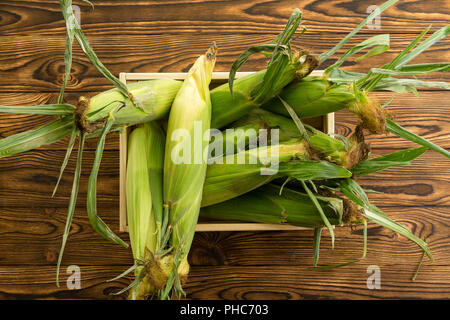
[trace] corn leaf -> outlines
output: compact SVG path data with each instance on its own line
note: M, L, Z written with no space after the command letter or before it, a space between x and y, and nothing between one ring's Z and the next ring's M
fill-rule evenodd
M348 58L357 53L368 48L375 47L368 52L356 60L361 60L368 57L385 52L390 49L390 39L389 34L381 34L372 37L363 41L350 49L343 55L337 60L337 62L332 65L325 70L325 74L329 74L332 70L340 67Z
M60 90L58 97L58 103L62 103L65 89L67 85L68 79L70 75L72 63L72 56L74 36L75 36L73 25L71 25L71 20L66 18L66 11L71 9L72 4L65 5L63 0L60 0L60 5L63 11L63 16L65 17L66 25L66 36L65 53L64 57L65 67L65 71L63 83Z
M309 144L310 143L308 134L305 128L305 127L297 114L293 108L285 101L279 96L278 97L288 112L295 124L299 131L301 137L306 140Z
M397 70L405 65L416 57L424 51L433 45L437 42L447 37L450 33L450 24L438 30L417 46L412 50L400 58L395 65L395 69Z
M442 154L448 158L450 158L450 152L442 148L423 138L418 135L413 133L399 125L390 119L386 119L386 129L390 132L395 134L407 140L418 144L428 148L432 150Z
M254 46L249 48L239 55L237 59L234 61L232 65L229 73L229 77L228 81L231 94L233 95L233 87L235 79L235 76L240 67L253 55L259 53L273 52L277 45L275 44L263 44L265 45L260 45Z
M363 222L364 223L363 234L363 253L361 257L357 259L344 263L335 265L319 266L315 266L316 269L332 269L350 265L356 263L357 263L365 259L367 252L367 223L365 219Z
M374 11L362 22L334 47L328 51L323 53L319 56L320 62L322 63L325 61L334 54L351 38L365 26L368 22L373 20L376 16L380 14L388 8L400 0L390 0L383 3L383 4L379 6L379 10Z
M54 196L57 190L64 171L67 164L71 155L76 138L79 133L78 129L74 126L71 136L66 153L66 154L61 167L59 176L56 184L52 194L52 198Z
M60 119L53 121L35 129L9 136L1 140L0 141L0 158L31 150L41 146L51 144L63 138L72 132L74 124L73 117L67 116Z
M406 227L396 222L388 217L377 212L372 211L365 208L364 213L364 217L368 220L374 222L395 232L403 236L416 243L427 255L431 261L434 261L430 251L426 243L426 242L412 234L410 230Z
M399 151L386 155L385 155L368 160L362 161L352 168L352 172L358 176L362 176L386 169L394 166L409 165L411 161L417 158L423 154L429 148L425 147L420 147L418 148L408 149Z
M0 106L0 112L4 113L25 114L41 115L56 116L62 116L71 115L75 112L75 107L69 104L48 104L44 105L39 105L23 107Z
M112 282L122 278L135 270L139 265L136 263L119 275L111 279L105 281L108 282Z
M255 96L255 100L260 101L260 103L266 102L276 94L279 87L274 84L282 83L285 76L284 70L291 64L291 57L290 42L300 23L302 16L302 12L296 8L291 15L284 30L276 39L277 42L270 60L267 67L263 80L255 89L251 94Z
M445 62L440 62L442 63L432 63L414 64L406 65L397 70L399 71L406 72L421 71L419 72L428 71L429 73L436 72L446 72L450 71L450 64Z
M132 288L134 289L137 288L138 284L144 279L145 275L145 274L144 270L141 270L141 271L135 279L126 287L119 291L115 293L111 293L111 295L120 295L125 292ZM132 294L132 298L134 301L135 297L135 291L133 291Z
M386 77L378 83L374 90L381 91L390 91L400 93L415 93L417 92L416 88L438 88L446 90L450 90L450 84L445 82L435 81L426 81L415 79L402 79L404 78L399 79L390 77Z
M397 66L400 60L410 52L420 41L427 34L431 27L429 26L417 37L399 54L389 63L383 66L382 69L392 70L396 69ZM380 81L386 77L386 75L378 74L374 74L370 71L366 76L357 83L357 88L363 89L369 92L375 89L375 88Z
M426 88L432 87L450 90L450 84L438 81L427 81L415 79L396 78L388 76L378 82L373 90L378 91L391 91L399 93L407 93L416 92L415 88ZM328 76L328 80L338 84L350 84L363 78L364 78L365 74L361 73L347 71L339 69L334 69ZM420 69L419 65L413 65L417 66L417 70L427 70L427 65ZM433 69L431 68L428 69L430 73L440 68L437 67ZM405 70L410 71L415 69L402 69L399 71ZM443 69L439 71L445 71Z
M96 194L97 178L100 165L106 137L114 122L114 118L110 117L107 122L99 139L96 151L94 162L89 179L88 185L87 196L87 208L89 220L94 230L104 237L106 239L123 246L128 248L128 245L114 233L111 230L97 214L96 198Z
M414 281L415 281L417 277L423 262L425 255L425 251L423 251L421 255L417 269L411 280ZM424 242L426 242L426 237L424 237Z
M343 179L337 182L337 187L339 191L352 201L357 204L361 207L365 208L369 208L372 210L377 211L377 208L372 205L369 201L367 195L364 190L355 180L351 179ZM382 211L379 212L382 213Z
M59 273L63 255L65 247L70 230L71 225L75 209L79 186L80 177L81 173L82 165L82 156L84 147L85 139L85 134L81 132L79 139L79 143L78 150L77 159L72 188L68 209L65 227L62 240L61 247L59 252L57 264L56 279L56 283L59 288Z
M125 84L123 83L108 70L98 58L86 37L82 31L72 10L72 0L60 0L60 4L64 18L66 22L68 35L65 41L71 42L72 33L79 43L82 50L91 62L103 76L109 80L121 93L128 97L134 102L132 95L129 92ZM68 70L70 74L71 60L71 45L66 45L66 69L66 73L65 82L68 74Z
M94 9L94 5L91 1L87 0L83 0L81 1L85 2L90 5L92 9Z
M343 179L337 183L339 191L341 191L344 195L364 209L364 217L368 220L374 222L395 232L405 237L414 242L426 252L432 262L433 260L430 252L425 242L411 233L409 229L388 217L381 209L370 203L363 189L359 186L357 182L351 179Z
M314 229L313 248L313 266L316 267L318 262L319 257L320 245L321 236L322 232L322 228L316 228Z
M419 65L414 65L414 68L402 68L399 70L391 70L379 68L371 68L371 72L375 74L379 74L395 76L397 75L401 76L410 75L426 75L435 72L448 71L450 67L450 63L446 64L438 64L437 66L433 66L433 64Z
M308 180L327 179L344 178L351 177L352 173L344 168L329 162L325 161L319 161L299 160L297 161L292 161L284 163L280 163L279 167L279 171L280 175L285 175L290 176L298 180Z
M332 242L332 248L334 248L334 244L335 240L334 231L333 227L329 221L322 208L316 197L308 187L304 181L300 180L303 187L314 204L319 212L320 215L324 223L328 230L329 230Z
M237 70L248 60L251 55L258 53L266 54L271 53L271 59L267 67L267 70L264 76L264 79L256 91L258 91L260 95L265 96L270 95L271 89L277 78L283 75L281 71L290 61L290 52L287 52L289 42L290 42L301 21L302 15L301 11L296 8L291 15L282 33L277 36L271 44L260 45L251 47L238 56L238 57L234 62L230 70L228 82L231 94L233 94L233 86Z

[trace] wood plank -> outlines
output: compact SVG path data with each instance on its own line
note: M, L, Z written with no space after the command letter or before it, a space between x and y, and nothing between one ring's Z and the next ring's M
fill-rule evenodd
M0 164L0 206L11 207L47 207L49 200L54 207L66 207L68 202L72 183L73 170L75 160L73 156L63 176L57 195L52 199L51 195L59 173L59 167L63 160L65 152L61 150L50 150L48 151L33 151L1 159ZM370 196L381 201L374 203L386 206L405 206L430 205L447 206L450 197L447 191L450 187L448 160L438 154L429 151L423 156L424 162L419 162L408 167L391 169L379 174L360 178L363 186L385 192L383 195L373 194ZM98 187L97 198L99 207L118 207L119 199L119 151L113 151L105 150L98 178ZM87 182L94 156L94 150L85 153L79 193L79 205L84 206L86 200Z
M214 34L221 32L232 34L239 33L278 33L284 26L293 9L297 7L302 10L305 24L312 32L333 32L348 33L367 16L367 9L370 5L383 3L383 1L348 1L344 3L337 0L330 1L310 0L259 1L255 0L213 1L202 0L193 2L167 0L161 1L143 0L139 1L111 0L109 1L96 1L94 10L86 3L79 1L73 2L81 8L81 21L86 34L166 34L170 33L185 34L205 33ZM11 35L34 35L39 34L64 35L64 25L58 3L53 1L31 0L33 1L17 0L2 4L2 22L0 26L0 33ZM381 19L382 31L392 33L418 33L431 24L435 27L445 26L450 18L450 6L446 0L405 0L384 12Z
M105 282L124 271L122 266L118 267L113 267L103 266L99 267L93 266L87 266L81 267L81 290L69 290L66 283L69 275L65 273L66 268L61 269L60 288L57 287L55 281L55 266L44 266L40 267L28 266L21 267L13 266L5 266L3 264L0 268L0 299L59 299L106 299L110 300L115 299L125 299L127 295L117 296L111 294L117 292L129 284L129 280L126 278L110 283Z
M189 260L192 266L273 266L292 265L307 267L312 265L312 246L313 232L309 230L296 231L222 232L196 232ZM55 266L66 219L66 210L62 208L14 208L0 207L0 265L18 265ZM130 265L132 261L130 250L104 240L90 226L85 208L79 207L76 212L68 242L64 253L63 266L75 264L80 266L97 265ZM447 239L450 208L425 207L393 208L385 207L385 212L396 221L406 226L418 237L426 237L436 265L448 265L450 261L450 251ZM413 242L373 223L369 223L367 260L361 263L372 262L376 264L402 263L414 265L418 261L421 251ZM319 265L330 265L351 261L361 256L363 244L362 235L362 226L346 227L335 227L336 240L335 249L331 250L331 241L328 232L324 230L322 238ZM118 232L118 208L102 208L100 214L103 220L111 227L114 232ZM121 238L128 242L128 234L118 233Z
M215 71L229 71L231 64L241 52L251 46L272 41L273 35L261 34L244 35L240 34L234 35L221 34L214 36L203 34L188 35L181 37L177 35L119 35L108 37L96 34L89 38L98 56L110 71L117 76L121 72L186 72L195 60L213 41L217 42L219 53ZM0 40L3 44L0 50L0 92L58 92L63 79L65 38L54 36L1 36ZM71 75L67 88L74 91L102 91L112 87L89 62L77 45L75 48ZM373 67L379 67L391 61L416 35L391 35L392 49L387 53L357 63L351 58L345 63L350 71L366 71ZM333 34L322 36L315 33L307 33L297 40L294 47L303 46L315 53L322 53L341 40L342 36ZM445 39L429 49L417 58L414 63L450 61L450 53L447 49L450 43L450 39ZM242 71L255 71L265 67L267 60L258 55L243 66ZM356 35L352 41L337 53L339 57L352 46L367 38L365 35ZM449 81L449 73L436 73L422 78L440 81ZM327 61L321 68L325 67L336 60L334 58Z
M276 268L263 266L241 267L193 267L188 283L184 286L190 299L266 299L270 300L279 299L379 299L383 298L398 299L424 299L441 298L450 296L450 286L447 280L448 266L430 266L423 269L420 275L421 279L415 282L410 281L411 275L414 271L414 266L398 265L379 265L381 272L381 290L368 290L366 282L368 277L367 270L368 264L354 266L349 266L338 270L318 271L305 268L292 268L292 266L281 266Z
M450 297L450 288L447 279L450 266L425 265L416 282L409 281L415 266L399 264L379 265L381 273L381 289L369 290L365 281L371 275L367 273L367 264L360 264L346 267L338 270L319 271L306 268L292 268L292 266L280 266L276 268L263 266L240 267L242 266L193 267L186 285L187 299L210 299L245 300L312 299L439 299ZM123 267L93 266L81 267L81 290L68 290L65 285L66 275L62 274L61 288L57 288L54 281L54 267L14 266L0 266L0 299L124 299L126 294L111 297L110 293L116 292L129 284L131 278L125 278L118 281L108 283L104 282L123 271Z

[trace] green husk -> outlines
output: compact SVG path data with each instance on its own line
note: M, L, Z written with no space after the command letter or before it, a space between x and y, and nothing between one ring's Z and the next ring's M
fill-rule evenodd
M254 222L280 224L286 224L310 228L324 227L324 223L316 207L307 195L287 188L279 195L280 187L272 184L268 184L250 192L224 202L206 207L202 207L200 216L220 220ZM344 212L343 200L337 198L317 197L317 198L330 223L334 225L341 225Z
M0 140L0 158L20 153L34 149L44 145L52 144L71 134L74 127L73 122L73 117L69 116L66 116L61 119L55 120L40 127L39 128L16 134Z
M88 217L92 227L95 231L101 235L106 239L111 241L114 243L119 244L127 248L128 244L126 243L114 233L98 215L97 210L97 203L96 199L97 191L97 178L100 167L106 136L109 132L114 123L114 117L112 113L107 122L99 139L95 155L94 163L89 177L87 195L87 207Z
M276 145L264 146L221 157L208 166L205 183L203 191L202 206L207 206L225 201L246 193L272 181L277 178L289 176L301 180L321 179L350 177L351 173L344 168L325 161L308 161L311 156L305 141L299 139ZM276 154L277 158L271 158Z
M429 148L423 147L418 147L420 148L407 149L399 151L371 159L359 162L356 166L351 169L353 173L358 176L362 176L373 173L395 166L409 165L411 161L417 158L423 154Z
M279 96L284 100L295 110L297 115L301 118L311 118L338 111L346 108L352 102L356 100L353 89L345 85L334 84L322 78L313 76L309 76L300 81L293 83L285 87ZM261 107L265 109L281 115L289 116L288 112L281 101L275 98Z
M154 80L142 81L130 84L126 87L134 97L134 101L138 101L141 108L136 108L130 99L123 95L123 93L117 89L111 89L92 97L88 100L80 100L77 112L80 118L78 123L88 131L90 132L104 125L104 119L108 117L110 112L119 106L124 105L121 109L115 113L115 126L117 127L142 123L166 117L170 109L172 103L183 82L171 79L160 79Z
M181 287L177 288L178 268L182 260L186 260L194 235L201 203L203 186L206 174L207 162L203 158L203 150L207 149L209 138L209 132L211 117L211 103L209 87L216 58L217 49L214 44L205 55L200 56L189 71L172 105L169 117L166 142L164 166L164 204L169 215L169 229L171 233L170 245L173 249L173 268L162 297L167 297L175 287L175 293L180 293ZM183 160L177 159L182 151Z
M160 272L160 262L157 257L161 248L162 220L162 208L163 204L162 193L164 149L165 137L159 125L155 122L150 122L134 128L129 136L128 145L127 168L127 215L130 240L136 266L135 271L136 280L132 283L129 299L142 300L156 293L157 282L162 280L155 275Z
M56 277L56 284L59 288L59 273L63 255L65 247L68 237L70 230L71 224L75 210L75 208L78 194L80 175L81 177L82 158L85 140L85 133L79 133L79 141L77 159L72 188L71 194L68 207L68 210L65 227L62 239L61 247L59 252L57 264Z
M359 126L348 140L346 137L334 138L322 132L307 124L303 124L307 137L307 141L312 151L312 158L329 161L343 166L348 169L353 167L358 162L365 160L370 150L369 146L365 143L363 134ZM237 148L240 142L240 148L247 145L244 143L251 139L258 141L260 130L268 130L267 136L269 141L272 134L272 130L278 129L279 141L284 142L297 138L298 139L301 135L294 121L284 116L273 113L263 109L255 109L245 116L231 125L235 131L239 133L236 141L231 140L234 136L225 134L225 143L232 146L234 142Z
M75 107L69 104L48 104L44 105L38 105L32 106L20 107L0 106L0 113L28 114L39 115L58 116L62 116L71 115L74 113Z
M133 130L130 134L128 140L127 173L127 179L126 183L127 187L127 209L128 229L134 261L144 261L146 249L155 252L157 243L152 239L156 239L157 231L152 202L152 191L150 185L149 163L153 156L158 156L150 154L150 144L151 140L149 131L146 125L141 125Z

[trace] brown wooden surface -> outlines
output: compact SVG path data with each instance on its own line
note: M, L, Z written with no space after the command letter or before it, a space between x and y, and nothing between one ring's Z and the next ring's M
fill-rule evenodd
M312 256L312 231L200 233L196 235L190 257L192 268L189 281L185 288L190 299L321 299L450 298L449 190L450 186L448 159L429 150L411 166L391 169L360 179L364 186L384 194L369 194L373 202L420 237L426 236L436 262L425 261L416 282L409 281L420 258L420 250L410 241L376 225L369 224L369 241L367 258L358 264L328 271L311 270ZM217 42L220 52L216 71L227 71L236 55L246 47L268 41L280 30L294 7L302 9L308 32L295 43L320 53L331 47L364 18L367 6L382 1L330 1L312 0L290 1L196 1L189 4L185 1L99 1L94 11L80 1L83 27L102 61L116 76L120 72L178 72L187 70L195 58L213 41ZM79 299L122 299L108 294L129 284L129 278L110 283L104 281L127 269L131 262L131 252L105 241L92 231L86 215L85 205L88 174L94 157L95 140L88 143L76 214L63 261L62 280L66 280L65 267L75 264L81 267L81 290L68 290L63 281L61 289L55 286L55 270L72 178L74 161L72 157L57 195L52 199L51 192L57 178L67 140L0 160L0 298ZM55 102L63 72L64 26L57 1L2 1L0 8L0 105L26 105ZM351 41L353 45L370 35L391 32L391 53L357 63L352 59L346 64L349 70L364 71L387 62L423 29L431 23L434 31L450 21L450 3L445 0L406 0L382 14L382 30L364 30ZM389 107L400 124L450 150L450 93L438 90L421 91L419 97L405 94L397 95ZM119 187L118 134L108 137L98 182L98 203L100 215L114 230L118 230ZM332 251L328 232L324 232L320 257L320 264L340 263L359 257L362 249L362 228L336 228L336 248ZM111 86L100 76L76 47L66 100L73 103L79 95L90 96ZM40 125L48 121L45 117L0 114L0 138ZM392 136L369 138L375 155L379 155L415 145ZM437 62L450 60L450 40L446 38L413 62ZM346 135L351 133L357 121L349 112L339 112L337 116L337 132ZM366 285L368 265L378 265L381 270L381 290L369 290ZM263 68L265 61L260 58L253 58L243 71ZM431 80L450 81L449 73L426 76ZM380 92L373 95L381 102L387 101L393 94Z

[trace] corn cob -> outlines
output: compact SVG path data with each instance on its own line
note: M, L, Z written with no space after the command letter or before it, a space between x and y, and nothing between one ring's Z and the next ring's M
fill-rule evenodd
M201 217L211 218L219 220L252 222L282 224L286 224L310 228L324 227L324 224L315 206L307 195L288 188L283 188L280 195L280 186L273 184L269 184L240 196L221 203L201 208ZM326 197L317 196L318 200L328 219L332 225L341 225L344 219L346 223L351 216L348 205L344 206L344 201L338 198ZM344 218L344 212L346 212L346 216Z
M139 126L132 131L129 137L128 144L127 175L127 202L128 222L131 245L135 261L144 261L146 257L145 254L147 250L154 253L159 249L161 238L160 231L162 223L162 187L164 148L165 136L157 123L150 122Z
M363 133L359 125L348 140L344 137L334 138L311 126L305 123L304 125L308 138L309 146L312 152L311 158L326 160L341 165L346 168L350 169L359 162L366 159L370 151L369 145L365 142ZM286 117L263 109L255 109L231 125L236 132L240 133L235 141L232 140L233 136L227 136L225 133L225 143L246 145L241 142L248 138L257 139L259 132L263 129L268 130L267 134L270 138L272 129L278 129L280 142L291 140L295 138L300 138L300 133L295 123L292 119ZM250 132L250 134L245 133Z
M143 261L146 249L155 252L156 246L156 242L152 241L148 244L146 239L153 240L154 237L149 238L148 234L156 234L156 225L153 210L148 166L150 158L148 142L149 141L148 132L145 126L140 126L132 131L129 137L128 142L127 177L126 186L127 184L127 210L128 228L133 257L135 261Z
M124 106L115 113L115 126L132 125L146 122L164 117L168 114L172 103L182 83L183 82L171 79L159 79L157 80L142 81L130 84L127 87L130 92L133 96L135 101L139 101L140 108L135 107L130 99L124 95L117 89L112 89L99 94L88 99L81 97L76 112L77 126L82 129L88 132L92 132L103 127L104 119L114 110L120 106Z
M169 294L174 284L177 291L181 291L181 287L177 281L178 274L176 270L182 261L186 261L195 231L202 197L202 193L207 167L207 163L203 159L203 150L208 146L211 117L211 104L209 87L216 58L216 50L215 43L204 55L200 56L189 71L173 103L169 117L166 142L164 166L164 205L169 218L169 226L167 232L171 232L170 244L174 256L172 276L169 280L167 287L163 294L165 296ZM179 146L184 143L185 148L180 151ZM182 153L183 160L176 158Z
M264 146L239 152L236 154L227 155L222 157L214 163L209 164L203 191L202 206L207 206L228 200L248 192L272 181L277 178L290 176L302 179L321 179L350 177L351 173L344 168L325 161L309 161L312 156L306 141L299 139L295 139L278 145ZM276 159L272 158L276 153Z

